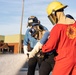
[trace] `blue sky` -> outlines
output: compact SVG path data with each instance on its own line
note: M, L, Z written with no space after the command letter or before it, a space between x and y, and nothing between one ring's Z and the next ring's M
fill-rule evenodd
M20 20L21 22L22 7L22 0L0 0L0 35L8 35L19 34L20 32L20 22L21 24ZM46 8L48 4L52 1L54 0L25 0L24 3L24 13L23 22L22 29L22 33L25 34L27 22L28 17L32 15L37 16L39 20L40 20L42 25L46 26L50 31L52 27L53 27L51 23L47 17ZM63 3L64 5L68 5L68 6L65 10L65 14L71 14L76 20L76 0L57 0Z

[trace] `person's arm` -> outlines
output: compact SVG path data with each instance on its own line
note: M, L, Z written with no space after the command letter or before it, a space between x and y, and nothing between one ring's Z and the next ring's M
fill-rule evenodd
M43 36L41 40L40 41L40 42L42 45L45 44L49 36L50 32L48 31L46 31Z
M57 48L58 45L60 40L62 28L60 25L55 25L50 32L50 33L49 37L47 41L42 47L42 52L45 53L49 52Z
M34 57L36 53L38 53L41 48L42 48L43 44L45 44L46 40L47 41L49 34L49 33L50 32L46 31L43 36L41 40L38 42L37 43L34 47L32 51L27 54L29 54L29 58L30 58Z
M24 54L27 54L28 50L26 45L23 46Z
M27 54L28 50L28 44L29 40L28 37L29 29L27 29L27 30L24 37L23 46L24 54Z

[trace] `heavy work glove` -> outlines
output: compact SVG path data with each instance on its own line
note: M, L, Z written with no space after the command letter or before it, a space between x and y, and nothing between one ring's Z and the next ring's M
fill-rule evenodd
M36 44L31 52L28 52L28 54L29 58L30 58L34 57L36 53L38 53L41 48L42 48L42 44L40 42L36 42L38 43Z
M25 45L23 46L24 54L27 54L28 52L27 46Z
M27 53L28 53L28 50L26 45L24 45L23 48L25 56L27 61L29 60Z

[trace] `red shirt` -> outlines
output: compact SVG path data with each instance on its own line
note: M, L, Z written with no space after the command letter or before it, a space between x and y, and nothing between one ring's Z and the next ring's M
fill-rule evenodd
M50 33L50 36L47 42L43 45L42 50L42 52L47 53L45 52L49 52L54 49L56 50L58 54L57 58L61 59L62 58L66 56L67 54L71 56L71 55L75 54L76 57L76 22L73 24L68 25L66 24L56 24L53 28Z

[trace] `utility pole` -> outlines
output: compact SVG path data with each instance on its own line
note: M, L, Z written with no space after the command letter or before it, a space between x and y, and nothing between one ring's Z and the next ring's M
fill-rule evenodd
M24 10L24 0L22 0L22 10L21 21L20 26L20 30L19 43L19 48L18 53L21 53L22 43L22 26L23 22Z
M56 1L58 0L53 0Z

